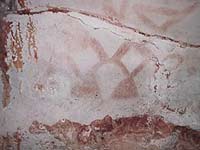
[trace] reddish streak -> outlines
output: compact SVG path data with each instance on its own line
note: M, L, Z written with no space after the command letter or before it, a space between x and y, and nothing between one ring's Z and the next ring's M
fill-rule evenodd
M124 117L116 119L112 119L109 115L106 116L102 119L92 121L89 125L86 125L75 122L72 122L66 119L58 121L58 122L52 125L48 125L37 122L39 121L34 121L30 127L28 131L32 134L40 134L49 132L51 134L57 139L65 143L69 143L73 142L79 145L86 145L90 146L96 144L105 145L109 145L110 142L118 140L124 137L129 137L129 135L135 136L139 135L145 137L148 135L152 139L156 139L165 138L169 136L175 131L178 135L178 139L177 143L180 144L183 142L193 148L199 144L200 144L200 141L196 140L200 138L200 132L186 127L177 126L171 123L165 122L163 118L159 116L150 116L145 114L141 116L128 117ZM69 134L73 136L68 137Z
M2 81L3 85L3 107L5 107L9 104L10 98L10 94L11 88L9 78L9 74L8 76L7 72L9 69L9 67L7 63L6 64L7 52L6 48L7 42L7 35L10 31L12 22L7 22L3 20L0 19L0 51L1 49L0 54L0 69L2 73L1 74Z

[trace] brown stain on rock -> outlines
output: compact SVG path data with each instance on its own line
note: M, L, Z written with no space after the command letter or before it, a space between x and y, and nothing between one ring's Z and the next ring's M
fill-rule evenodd
M53 7L47 6L48 10L49 11L53 13L60 13L58 12L66 13L71 12L67 9L62 9L57 7Z
M16 27L16 31L14 33L11 29L11 46L10 46L12 58L12 62L15 67L18 70L16 71L20 71L21 70L22 72L23 64L22 52L23 46L23 42L21 34L20 25L20 23L18 23Z
M112 94L113 99L114 98L121 99L125 99L133 97L137 97L138 96L137 89L136 85L135 84L131 78L127 78L127 79L122 80L115 89Z
M25 8L25 0L18 0L18 4L19 4L21 8Z
M7 133L7 135L0 135L0 150L12 150L10 149L15 150L20 150L22 139L23 138L21 133L18 131L16 132L11 135Z
M95 95L95 92L97 95L98 91L98 90L96 86L92 84L88 85L90 84L83 84L79 85L76 85L76 86L72 88L72 92L71 93L72 95L80 97L89 96Z
M143 69L147 64L148 60L146 59L149 53L150 55L151 51L141 44L133 42L124 42L118 49L116 52L112 57L112 61L120 67L120 68L127 77L127 78L121 81L114 90L113 94L112 92L112 97L116 99L125 99L129 98L138 97L139 95L137 87L135 82L134 79ZM139 52L140 55L144 57L144 60L134 69L130 72L128 70L126 66L121 62L121 58L129 51L131 50L132 47L134 49L132 50Z
M32 20L30 16L29 19L29 20L27 24L27 32L26 37L28 41L28 49L29 57L31 58L33 57L37 63L38 59L38 49L36 45L36 41L35 37L36 29Z
M43 84L37 83L34 85L34 89L37 91L41 91L40 92L44 91L45 88Z
M123 144L127 145L124 139L131 141L132 144L137 143L138 145L142 144L146 138L146 144L152 146L150 140L156 140L166 138L173 134L177 134L177 140L174 146L175 148L178 145L187 145L189 149L196 150L199 148L200 143L199 139L200 135L200 132L187 127L177 126L171 123L166 122L162 117L158 116L150 116L145 114L145 115L130 117L125 117L114 119L110 116L106 116L102 119L98 119L93 121L88 125L82 124L75 122L70 121L66 119L63 119L52 125L48 125L37 122L39 121L34 121L30 127L28 131L32 134L36 134L49 133L53 135L57 139L61 141L67 145L65 146L80 146L76 149L81 149L82 146L101 148L107 148L108 150L112 150L114 145L119 144ZM179 148L175 150L180 150Z
M177 150L184 150L182 149L186 150L188 149L195 150L199 150L200 148L200 131L196 131L189 128L190 127L177 126L173 129L180 134L178 134L179 141L176 146L177 148Z
M163 32L167 31L171 27L178 23L184 19L193 12L199 7L199 2L194 2L193 4L186 7L181 10L174 9L165 7L160 7L149 5L141 4L137 4L133 5L133 9L136 14L141 21L146 25L151 28L157 31ZM156 25L158 24L152 20L147 14L158 14L163 16L167 16L168 18L165 22L160 25ZM146 11L141 11L144 10Z
M31 12L31 9L27 8L25 9L19 10L16 12L20 15L22 15L26 14L27 15L40 14L40 12L36 13Z
M104 49L101 45L96 39L92 38L91 38L87 44L87 46L91 46L92 47L94 52L96 53L100 60L100 62L96 63L89 71L87 74L88 80L89 81L82 80L81 78L83 78L81 74L80 75L80 70L71 57L68 59L69 63L77 77L80 78L81 80L81 83L77 83L76 85L72 87L71 92L71 94L79 97L83 96L92 95L97 95L101 94L100 88L97 82L96 76L95 76L99 68L104 65L107 64L111 63L117 66L122 72L125 77L115 88L111 95L111 98L118 99L126 99L136 97L138 97L139 94L134 79L143 69L148 63L147 57L152 53L151 51L144 46L144 44L140 44L135 42L123 42L116 51L109 59L109 57ZM123 63L121 59L127 52L131 50L131 48L133 48L132 50L136 51L144 57L144 60L134 69L130 72L127 68Z
M46 12L59 13L59 12L62 13L74 12L75 11L83 15L89 16L92 17L97 18L104 21L116 26L125 28L142 35L146 37L155 37L159 39L170 41L177 44L181 47L188 47L199 48L200 46L200 45L196 44L189 43L181 40L177 40L169 37L156 34L152 34L146 33L135 28L125 25L124 25L116 19L115 19L112 17L108 16L108 17L96 14L97 13L93 13L80 10L75 10L70 8L66 8L60 7L61 8L55 7L49 7L47 6L48 9L44 10L38 10L34 11L28 8L20 10L16 10L17 14L22 15L28 15L41 14ZM196 2L187 10L186 11L190 10L194 11L200 3ZM123 7L126 6L127 5L122 4L125 5L121 8L125 9ZM136 7L137 9L137 4ZM170 12L173 13L175 12ZM125 1L124 3L126 3ZM147 7L149 7L148 5ZM143 10L142 8L141 10ZM181 15L181 12L180 13Z
M8 22L4 20L0 19L0 33L1 31L0 36L0 65L1 75L3 86L3 99L2 104L3 102L3 107L5 107L9 104L10 100L10 94L11 88L9 78L10 78L8 74L7 73L8 69L9 71L9 67L6 61L7 55L6 44L7 46L7 37L9 36L7 36L10 31L12 22Z
M73 71L73 72L77 78L78 82L76 82L73 86L72 84L71 91L71 95L77 97L91 97L99 96L100 94L100 92L98 84L95 77L94 72L87 72L86 75L81 75L80 68L78 66L70 56L67 56L67 62Z
M117 9L112 6L114 6L113 1L107 0L109 1L103 1L103 11L107 17L111 19L111 20L115 19L116 20L122 20L126 19L126 15L129 5L126 0L120 2L119 9L118 11ZM113 17L114 15L114 19Z
M93 49L99 58L101 62L102 61L103 62L108 59L108 56L105 51L103 47L100 43L99 41L94 38L90 38L88 42L88 46L89 44Z

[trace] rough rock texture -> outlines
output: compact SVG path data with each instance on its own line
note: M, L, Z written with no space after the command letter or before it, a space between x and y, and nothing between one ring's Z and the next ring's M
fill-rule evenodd
M61 141L65 144L67 149L99 149L103 150L107 149L112 150L118 150L125 149L136 150L140 149L145 150L153 149L151 150L162 149L174 149L179 150L188 149L195 150L200 148L200 144L199 142L200 136L200 132L190 129L186 127L176 126L172 124L164 122L162 118L158 116L151 117L147 115L132 117L126 117L120 118L113 120L110 116L106 116L103 120L97 120L93 121L90 125L84 125L64 119L59 121L51 126L47 125L34 121L28 131L33 134L38 134L49 133L53 135L57 139Z
M66 0L0 0L0 78L0 150L14 149L21 150L32 149L36 150L40 149L99 150L200 150L200 42L200 2L196 0L148 0L144 1L134 0L76 0L72 1Z

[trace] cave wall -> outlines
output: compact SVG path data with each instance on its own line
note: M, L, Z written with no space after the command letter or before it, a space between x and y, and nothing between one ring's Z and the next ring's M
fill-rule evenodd
M181 150L188 149L195 150L200 149L200 40L200 2L196 0L149 0L145 1L133 0L76 0L72 1L66 0L25 0L11 1L1 0L0 5L1 10L0 25L0 108L0 149L5 150L10 148L17 149L56 149L91 150L95 149L102 150L150 150L166 150L170 149Z

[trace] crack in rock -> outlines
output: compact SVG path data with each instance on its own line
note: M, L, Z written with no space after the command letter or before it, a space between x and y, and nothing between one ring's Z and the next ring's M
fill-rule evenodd
M10 14L27 15L32 15L39 14L47 12L58 13L66 13L64 14L72 13L76 13L80 15L87 16L91 18L95 18L115 26L119 27L123 29L127 29L132 31L136 33L144 36L149 38L153 37L159 39L169 41L177 44L182 48L190 47L191 48L200 48L200 45L198 44L194 44L187 42L179 40L173 39L173 38L157 34L154 34L146 33L140 30L133 27L128 26L123 24L117 20L116 19L103 17L99 15L84 11L72 9L71 8L55 7L49 7L45 8L41 8L41 10L28 9L23 9L16 11L7 11L6 14ZM84 24L88 25L81 18L77 17L76 18L81 22ZM93 29L97 29L99 28L95 28ZM69 15L69 16L73 17L70 15ZM105 29L107 29L106 27ZM112 30L111 32L113 32ZM115 35L115 32L114 33Z

